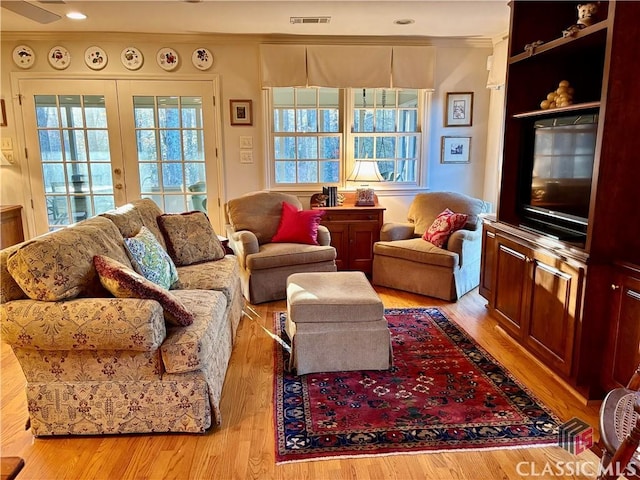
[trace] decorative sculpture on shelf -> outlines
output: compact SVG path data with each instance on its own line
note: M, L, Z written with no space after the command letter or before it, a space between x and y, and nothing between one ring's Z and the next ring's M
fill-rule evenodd
M559 84L558 88L547 95L546 99L541 102L540 106L543 110L566 107L573 103L573 97L574 89L570 85L569 81L563 79Z
M590 26L597 21L598 3L587 3L577 5L578 15L578 19L576 24L569 26L567 29L563 30L563 37L575 36L578 31L586 27Z

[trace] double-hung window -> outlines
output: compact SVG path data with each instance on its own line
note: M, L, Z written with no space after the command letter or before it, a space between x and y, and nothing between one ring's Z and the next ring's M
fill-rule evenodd
M415 186L419 184L420 153L423 141L422 123L425 92L417 89L389 89L377 88L355 89L275 87L269 89L271 112L270 135L271 187L312 186L332 184L344 185L357 160L375 161L385 183L395 186Z
M325 88L272 88L272 143L274 166L274 179L276 185L295 184L319 184L336 183L340 181L340 165L342 145L341 98L342 93L339 89Z
M357 160L375 160L382 176L387 182L402 183L416 183L420 142L422 137L419 121L419 90L367 89L352 89L352 102L353 127L350 135L353 147L352 159Z

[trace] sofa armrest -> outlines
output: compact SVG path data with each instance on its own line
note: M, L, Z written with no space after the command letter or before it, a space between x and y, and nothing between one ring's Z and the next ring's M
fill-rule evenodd
M384 223L381 229L380 234L380 241L389 241L402 240L409 239L415 237L415 225L412 223L395 223L392 222L388 223Z
M329 229L325 226L323 225L319 225L318 227L318 231L317 240L318 244L322 246L329 246L331 243L331 237Z
M2 340L12 346L30 349L53 350L116 350L151 351L159 348L166 336L166 330L162 307L157 301L125 298L83 298L56 302L49 302L33 300L16 300L0 305L0 324L2 335Z
M447 250L458 254L460 267L463 267L467 263L479 261L481 254L481 231L474 231L462 229L452 233L448 240L447 246Z

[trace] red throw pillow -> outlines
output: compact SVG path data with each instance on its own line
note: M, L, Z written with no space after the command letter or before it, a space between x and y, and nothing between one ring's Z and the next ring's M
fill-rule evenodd
M467 223L468 215L459 213L455 213L447 208L447 209L438 215L432 224L424 234L422 238L427 241L438 247L443 247L452 233L460 229Z
M282 202L282 212L278 230L270 242L279 243L303 243L307 244L318 245L317 239L318 227L321 218L324 213L324 210L304 210L298 211L296 207L286 202Z

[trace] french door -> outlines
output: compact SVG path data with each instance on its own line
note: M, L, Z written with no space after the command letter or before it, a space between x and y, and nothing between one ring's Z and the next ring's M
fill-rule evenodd
M219 227L221 219L218 203L220 186L216 150L214 87L212 81L184 81L178 82L118 80L28 80L19 81L22 104L34 212L35 234L41 234L87 218L141 197L152 198L165 212L174 213L190 210L205 210L215 227Z

